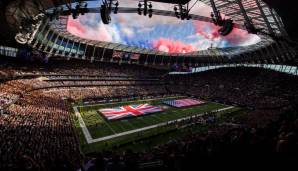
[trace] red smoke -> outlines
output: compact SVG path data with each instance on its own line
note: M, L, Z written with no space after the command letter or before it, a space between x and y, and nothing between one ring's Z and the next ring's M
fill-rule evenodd
M79 19L75 20L71 17L69 17L67 25L67 30L71 33L79 37L81 37L87 39L101 41L112 41L112 37L108 30L104 25L100 25L99 27L93 28L89 28L89 27L82 24Z
M229 43L233 45L237 45L247 41L249 39L249 35L247 31L239 29L234 28L232 32L227 36L224 37Z
M215 25L212 23L205 22L199 21L195 21L193 22L195 29L196 33L200 35L209 40L213 40L218 38L226 41L230 44L235 45L237 45L246 41L249 37L248 32L240 29L234 28L232 32L227 36L221 36L218 31L220 28L220 27Z
M223 45L228 47L233 46L238 46L242 44L245 44L257 41L257 39L250 35L246 31L239 29L234 28L232 32L227 36L221 36L218 31L220 28L212 23L200 21L193 21L194 31L191 31L191 36L198 36L198 40L196 40L191 44L186 44L180 41L176 41L165 37L159 38L152 43L152 47L157 50L166 52L171 53L187 53L199 50L200 47L204 42L205 39L213 41L218 44L222 43L221 46ZM118 28L115 30L111 27L104 25L100 25L95 28L90 28L81 23L80 24L80 20L75 20L71 17L68 18L67 28L69 32L77 36L92 40L104 41L109 42L113 42L114 37L112 36L118 34Z
M75 20L70 17L68 19L67 27L68 31L70 31L72 33L76 33L78 35L82 35L86 33L86 29L81 25L81 23Z
M195 28L196 33L202 36L207 39L211 40L215 40L213 39L220 37L220 33L219 35L218 31L220 28L212 23L198 21L194 21L193 23Z
M191 52L196 51L196 49L193 45L187 44L185 44L179 41L175 41L168 39L164 38L160 38L160 39L154 41L153 44L153 48L158 50L170 53L187 53Z

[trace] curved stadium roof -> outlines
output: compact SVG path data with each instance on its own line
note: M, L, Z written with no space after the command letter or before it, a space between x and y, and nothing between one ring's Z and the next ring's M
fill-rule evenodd
M188 21L181 21L175 17L173 10L173 4L162 4L157 2L153 2L153 19L143 16L137 16L137 5L138 1L130 0L119 0L120 7L117 14L112 16L112 26L105 26L103 30L100 22L99 11L100 1L96 1L88 2L89 13L75 20L68 16L60 16L58 20L52 20L46 19L36 27L35 33L32 41L30 41L32 47L44 51L53 55L61 55L63 56L89 58L93 59L104 54L105 50L117 50L150 55L157 57L161 56L206 57L213 57L217 59L238 57L240 59L251 59L244 54L253 53L257 56L263 55L270 51L277 53L274 49L277 47L281 48L283 52L287 50L285 45L275 42L271 37L287 36L280 18L273 9L269 8L262 0L232 0L228 1L218 0L214 0L216 6L226 18L231 18L236 24L232 36L225 37L215 36L211 33L218 29L211 24L211 18L207 15L211 12L210 4L211 0L202 0L192 8L191 12L192 20ZM49 13L53 12L54 6L60 6L65 11L69 10L64 0L60 0L58 4L52 4L46 0L38 3L34 0L29 0L35 3L26 2L26 6L31 5L40 8L47 9ZM143 18L141 24L156 23L162 23L148 26L154 26L153 31L146 35L140 34L133 38L129 39L130 34L135 34L141 28L145 30L152 28L135 25L139 22L128 22L127 17L133 17L138 19ZM257 36L245 34L245 25L248 21L263 32ZM102 34L96 29L101 29L110 34L96 37L97 34ZM186 40L187 36L191 37L194 32L197 39ZM87 29L90 33L80 32L80 29ZM165 28L156 28L158 25L165 25ZM233 40L236 36L240 37L237 41ZM191 1L190 5L195 4L195 1ZM113 30L113 25L119 29ZM8 16L15 16L8 12ZM124 24L120 21L127 20ZM97 26L92 29L92 25ZM154 38L150 39L151 34ZM121 33L117 35L117 31ZM213 48L208 48L212 45ZM179 33L183 35L176 35Z

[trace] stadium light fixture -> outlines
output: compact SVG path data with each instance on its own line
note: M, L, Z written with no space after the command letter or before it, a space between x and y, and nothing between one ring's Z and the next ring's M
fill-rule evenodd
M177 12L178 10L178 9L175 5L174 7L174 12Z
M222 21L224 22L222 28L219 29L219 33L224 36L226 36L232 32L234 25L233 20L229 19Z
M189 16L189 11L188 6L185 6L181 4L178 4L174 6L174 12L176 17L181 19L182 20L187 19L187 20L191 19L190 14Z
M220 12L217 8L215 4L214 0L210 0L211 6L213 10L210 15L214 24L221 27L218 31L220 35L225 36L229 35L232 31L234 27L234 25L233 20L229 19L223 19Z
M110 11L108 7L108 5L107 7L104 3L103 5L101 5L100 11L102 22L105 24L109 24L111 22Z
M143 14L145 16L147 16L148 13L149 18L152 18L153 12L153 8L152 10L153 6L152 3L147 1L148 0L143 0L145 1L139 1L138 6L138 15L142 15Z
M102 0L103 3L102 4L100 8L100 12L102 21L104 24L109 24L111 22L111 18L110 16L113 6L114 8L114 14L117 14L118 12L118 8L119 4L118 0Z
M81 15L85 15L85 13L88 13L88 3L84 2L86 3L81 3L80 6L80 10L79 8Z
M119 3L118 1L113 5L115 5L114 10L114 14L117 14L118 13L118 9Z
M72 15L73 19L77 19L78 18L78 14L77 10L72 10Z
M142 11L139 7L138 10L138 15L142 15Z

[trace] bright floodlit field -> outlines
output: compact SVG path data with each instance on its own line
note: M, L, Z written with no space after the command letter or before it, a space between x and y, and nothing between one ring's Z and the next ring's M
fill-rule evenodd
M92 105L83 105L73 106L76 116L74 120L79 135L82 151L87 154L113 148L113 150L124 149L129 149L140 150L146 147L140 143L134 143L137 142L142 142L150 139L150 145L146 144L145 146L147 147L165 142L169 140L183 135L183 130L177 130L174 124L156 127L155 127L141 131L136 130L147 128L151 126L158 125L171 121L216 110L225 109L224 111L218 112L218 114L227 114L232 115L232 113L238 113L244 110L238 107L234 107L212 102L207 102L201 105L183 108L176 108L165 105L162 102L169 99L178 99L184 97L167 97L165 98L161 98L120 102ZM97 110L105 108L117 107L126 105L147 103L151 105L165 107L164 111L143 116L113 121L106 120L102 115L97 112ZM206 129L206 125L202 125L195 127L199 130ZM89 142L86 138L86 131L89 136ZM85 125L82 127L82 120ZM123 133L125 135L118 135ZM79 123L81 118L81 124Z

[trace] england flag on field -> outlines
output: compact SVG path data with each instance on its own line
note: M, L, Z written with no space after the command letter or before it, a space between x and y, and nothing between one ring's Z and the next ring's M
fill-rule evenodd
M161 112L162 110L161 108L147 104L139 104L137 105L132 105L117 107L113 108L101 109L98 111L108 120L114 120L121 119L129 117L133 117L140 116L152 113Z
M186 107L190 106L199 105L205 103L204 101L192 99L179 99L177 100L171 100L163 101L163 103L171 106L179 108L182 107Z

